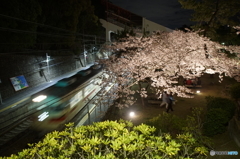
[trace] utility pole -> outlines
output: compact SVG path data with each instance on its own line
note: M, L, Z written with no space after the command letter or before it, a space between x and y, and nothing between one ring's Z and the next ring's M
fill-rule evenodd
M46 55L46 62L47 64L48 74L50 74L49 67L50 55L49 57L47 52Z

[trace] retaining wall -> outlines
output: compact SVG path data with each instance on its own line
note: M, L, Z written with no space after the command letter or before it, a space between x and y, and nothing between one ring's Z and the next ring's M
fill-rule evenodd
M66 73L73 71L82 67L87 64L93 63L95 60L95 55L92 53L87 55L86 60L83 55L77 58L74 54L66 53L60 53L62 54L52 52L47 54L45 53L20 54L0 54L0 90L1 96L3 100L13 96L17 94L22 93L28 89L28 88L36 86L49 81L54 78ZM17 91L14 88L10 78L14 77L23 75L27 81L28 87ZM47 61L47 56L51 56L49 57Z

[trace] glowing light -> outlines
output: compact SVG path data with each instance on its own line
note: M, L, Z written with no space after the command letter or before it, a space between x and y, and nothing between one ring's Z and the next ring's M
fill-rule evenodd
M215 71L211 69L207 69L205 72L209 74L215 74Z
M34 102L40 102L48 97L45 95L39 95L39 96L31 100Z
M38 121L42 121L46 119L49 115L49 112L44 112L38 116Z
M200 93L199 89L198 91L197 89L196 93Z
M135 113L134 112L130 112L129 115L130 117L134 117L135 115Z

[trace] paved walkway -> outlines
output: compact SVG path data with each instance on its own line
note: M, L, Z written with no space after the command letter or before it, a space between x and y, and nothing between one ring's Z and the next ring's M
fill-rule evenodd
M66 78L72 76L77 72L81 70L84 70L89 68L93 64L90 64L85 67L83 67L74 71L67 73L53 79L49 82L44 83L34 87L26 88L28 90L24 90L21 94L15 95L6 99L2 101L2 104L0 104L0 113L4 113L3 112L15 107L19 106L20 105L25 101L30 98L30 96L53 85L58 81L64 78Z

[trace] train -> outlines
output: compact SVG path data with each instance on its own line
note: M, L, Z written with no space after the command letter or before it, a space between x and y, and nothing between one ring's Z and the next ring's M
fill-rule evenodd
M62 130L68 122L70 122L99 92L103 89L101 84L103 82L103 78L109 78L108 74L104 71L102 65L99 64L91 66L89 69L79 71L74 75L70 77L61 80L57 82L52 86L35 94L31 96L31 103L28 110L36 110L31 117L32 124L31 128L37 130L43 131ZM108 92L113 85L112 83L106 86Z

